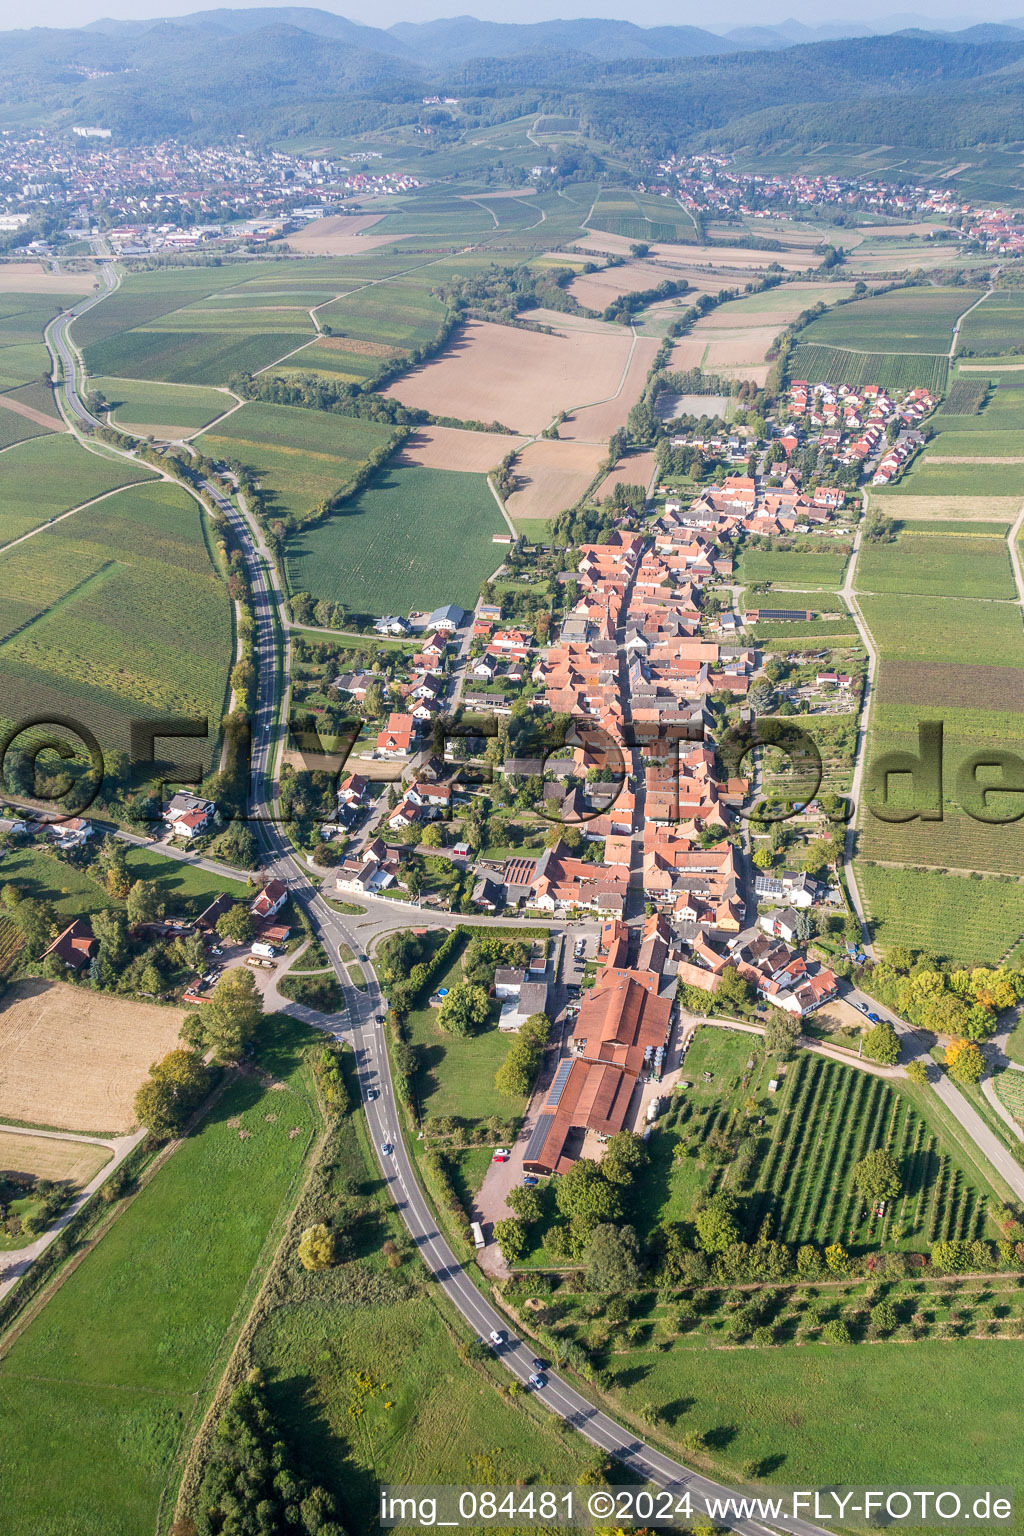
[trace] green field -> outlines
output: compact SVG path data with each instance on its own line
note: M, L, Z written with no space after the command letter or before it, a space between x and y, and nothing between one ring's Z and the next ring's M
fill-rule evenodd
M60 918L90 913L118 903L88 874L42 848L31 846L4 850L0 858L2 880L17 883L24 895L51 903ZM244 901L250 893L248 887L235 880L208 872L196 866L171 859L152 849L131 847L126 850L128 867L132 880L146 880L156 884L169 912L178 915L197 915L219 894L224 892Z
M302 1026L277 1016L260 1053L261 1066L286 1088L273 1092L252 1076L235 1079L196 1134L181 1146L53 1297L0 1363L0 1426L6 1452L0 1464L0 1487L6 1536L108 1536L152 1531L178 1446L198 1425L194 1414L212 1384L208 1375L228 1334L241 1321L240 1300L252 1294L255 1267L290 1198L317 1121L300 1052L312 1039Z
M310 513L317 504L351 487L362 463L371 453L387 446L395 434L388 425L297 407L248 402L217 426L216 432L201 435L196 444L202 452L216 459L238 460L254 470L268 496L267 509L271 514L292 514L300 519Z
M82 294L51 294L5 293L0 286L0 390L7 390L50 375L50 361L41 337L45 327L61 308L69 308L81 300Z
M601 192L588 222L591 228L604 231L638 241L681 242L693 241L696 233L692 219L681 207L670 200L631 192L627 189L613 188Z
M1018 431L1000 430L998 423L979 418L978 425L964 430L950 430L948 424L935 439L929 450L929 456L980 458L1014 457L1024 459L1024 431L1019 427L1020 413L1016 412ZM970 472L974 465L964 467Z
M890 497L897 499L891 508L891 515L898 516L898 498L903 495L918 496L1024 497L1024 463L933 463L934 457L943 457L943 448L946 438L943 433L923 455L918 457L897 485L887 489L872 492L873 499L877 496L876 506L885 511L890 510L885 504Z
M118 488L153 479L153 472L143 464L106 458L82 448L71 435L50 435L22 444L0 455L0 544L5 544L70 509Z
M427 609L452 601L470 610L475 604L480 584L501 564L501 552L492 543L492 536L507 529L483 477L419 467L386 468L338 513L291 539L286 559L290 589L341 602L351 610L365 613L406 612L413 608Z
M939 603L925 596L900 594L863 597L860 601L861 612L883 658L933 662L961 662L1004 667L1024 666L1024 639L1019 608L1014 603L950 598Z
M902 288L835 308L812 322L800 332L801 345L818 345L849 349L863 353L948 354L952 330L957 318L980 296L980 290L967 288L941 289L921 287Z
M98 377L89 380L90 387L101 392L110 407L115 425L147 428L172 426L190 432L199 430L231 408L236 403L231 396L208 388L184 385L172 385L132 379Z
M876 384L893 393L903 394L919 386L940 394L945 390L949 365L945 356L846 350L833 346L800 342L794 350L787 369L789 378L803 378L812 383L845 384L855 388L867 384Z
M943 595L969 597L1014 598L1015 590L1006 539L988 534L952 534L920 532L920 524L914 522L903 527L894 543L864 543L858 557L856 576L858 591Z
M4 714L20 719L51 708L87 722L104 746L127 747L127 721L138 716L171 715L207 716L211 727L206 752L213 750L223 708L231 642L231 619L227 593L210 563L198 504L176 485L162 484L134 488L43 531L0 559L0 634L7 636L2 655L5 686ZM46 439L41 446L63 443L64 439Z
M871 919L874 933L882 947L899 943L965 965L995 964L1024 937L1024 886L1017 883L901 868L886 868L861 862L857 866L857 879Z
M1024 294L1016 290L998 290L987 295L984 300L964 321L958 338L961 349L974 353L987 354L1009 353L1024 346Z
M806 592L812 589L835 592L841 585L847 557L841 554L756 549L745 547L741 552L737 567L736 579L750 585L770 582L775 586L801 588ZM766 597L756 595L751 598L751 606L775 607L780 606L801 606L797 603L781 602L781 596L770 594ZM809 603L809 607L821 607L822 601L819 596L817 604Z

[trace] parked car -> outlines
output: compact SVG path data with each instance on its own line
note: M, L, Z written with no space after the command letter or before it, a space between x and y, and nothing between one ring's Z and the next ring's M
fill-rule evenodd
M539 1181L537 1177L531 1174L525 1174L522 1182L525 1187L533 1187L537 1185Z
M874 1023L880 1022L880 1017L877 1013L873 1012L868 1012L867 1016L869 1020Z
M495 1149L491 1160L496 1163L503 1163L509 1160L510 1154L510 1149L500 1147Z

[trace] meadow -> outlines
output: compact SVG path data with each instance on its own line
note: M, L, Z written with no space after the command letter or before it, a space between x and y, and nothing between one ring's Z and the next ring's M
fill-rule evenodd
M155 430L172 426L187 434L201 429L230 409L236 403L230 395L208 388L102 376L89 380L90 387L102 393L111 410L113 424L124 429L141 430L144 435Z
M995 964L1024 938L1024 887L1016 881L977 878L906 868L888 868L860 860L857 867L858 882L870 916L874 936L883 948L898 943L965 965Z
M1013 599L1015 591L1006 538L984 533L951 534L922 531L924 525L917 523L910 529L902 529L894 543L864 543L859 554L856 575L859 592L904 593Z
M1015 603L952 597L938 603L926 596L903 594L865 596L858 600L866 623L881 654L888 659L935 662L961 662L966 659L976 664L1007 667L1024 665L1024 647L1020 611Z
M16 719L51 708L87 721L104 746L127 747L127 723L132 717L173 714L208 717L210 725L209 751L213 749L224 704L231 645L231 617L227 595L209 560L198 504L176 485L160 484L131 489L44 530L0 560L0 633L8 637L4 646L5 713Z
M944 435L936 438L923 455L918 457L897 485L871 494L878 497L876 504L881 510L890 511L886 503L893 498L890 515L899 516L898 501L900 497L1017 497L1024 497L1024 461L1013 463L986 462L972 463L952 461L947 463L934 462L943 456Z
M3 880L16 884L25 896L48 902L60 918L87 915L106 907L120 905L86 872L62 860L44 848L32 846L6 848L0 861ZM127 865L132 879L154 882L170 915L197 916L218 894L227 893L242 901L249 894L248 887L235 880L168 857L150 848L128 847L126 851Z
M943 289L923 287L901 288L839 307L816 319L800 332L801 346L818 344L868 353L948 354L952 330L957 318L980 296L980 290L967 288Z
M339 512L298 534L289 542L286 563L290 589L329 598L359 613L406 612L456 602L470 610L475 604L480 584L501 564L501 551L491 543L493 534L507 531L484 477L413 466L385 468L364 491L350 499Z
M277 514L291 514L300 520L311 513L315 505L351 488L363 462L373 452L386 447L395 434L389 425L298 407L248 402L196 442L200 450L215 459L239 460L255 472L268 496L268 510Z
M905 353L849 350L836 346L801 341L795 348L787 368L788 377L835 385L845 383L854 388L874 383L891 392L902 395L920 385L940 394L945 390L948 373L948 361L945 355L913 355Z
M806 591L813 589L835 592L841 586L846 562L846 555L773 549L767 550L744 547L738 561L736 579L750 585L768 582L780 587L799 587ZM749 595L751 606L800 606L787 597L784 603L780 595L774 593L767 596ZM821 607L823 600L819 597L817 604L810 603L809 607Z
M23 443L0 455L0 546L48 522L62 513L121 487L154 479L153 472L143 464L109 459L85 450L71 436L54 434Z
M74 1509L76 1536L99 1536L152 1529L183 1438L196 1426L195 1411L211 1384L209 1373L258 1276L257 1267L294 1187L317 1122L301 1053L311 1038L302 1027L279 1016L258 1054L259 1065L285 1088L274 1093L253 1076L235 1077L196 1133L183 1143L55 1294L0 1362L0 1421L6 1452L0 1471L0 1491L8 1536L67 1536L68 1509Z

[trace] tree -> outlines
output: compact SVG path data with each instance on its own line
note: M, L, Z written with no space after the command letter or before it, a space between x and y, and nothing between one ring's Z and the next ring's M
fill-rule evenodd
M640 1252L636 1229L628 1225L620 1227L609 1223L603 1223L594 1227L587 1242L583 1257L588 1284L595 1290L612 1293L635 1289L640 1279Z
M118 899L125 899L131 885L131 877L128 869L126 848L122 842L111 837L106 839L97 859L97 863L102 875L103 882L109 894Z
M527 1235L525 1223L517 1217L501 1219L493 1225L494 1236L500 1247L507 1263L514 1264L524 1255L527 1245Z
M781 1009L771 1009L766 1021L763 1041L765 1054L777 1057L781 1062L790 1059L795 1053L801 1034L801 1027L798 1019Z
M38 958L49 945L56 932L55 914L49 904L27 896L17 904L12 913L14 922L22 937L29 955L33 959Z
M154 881L137 880L131 887L126 898L126 907L128 923L133 928L145 923L150 923L156 920L163 914L163 904L159 895L159 888Z
M887 1021L880 1021L867 1031L863 1039L863 1050L865 1055L882 1065L894 1065L898 1060L900 1052L899 1039L892 1024Z
M442 828L437 822L431 822L424 829L420 841L426 846L436 848L442 847L444 841Z
M721 1191L711 1196L695 1218L698 1244L707 1254L722 1254L733 1244L739 1241L740 1232L735 1213L735 1200L730 1194Z
M761 845L756 848L752 856L752 861L757 868L763 870L767 870L772 867L774 860L774 856L770 847L765 845Z
M974 1042L960 1039L951 1041L946 1050L946 1065L949 1076L956 1081L966 1085L974 1084L979 1081L985 1070L985 1062L979 1046Z
M148 1079L138 1088L134 1103L136 1117L155 1137L166 1138L180 1134L191 1114L207 1093L209 1086L209 1073L200 1055L196 1051L180 1048L171 1052L150 1068Z
M263 1002L252 971L239 967L223 972L201 1014L204 1036L219 1062L236 1061L245 1051L255 1034L263 1015Z
M751 995L751 984L743 978L734 966L726 965L721 971L720 984L716 994L720 1002L737 1010L749 1003Z
M579 1159L558 1182L556 1189L556 1203L560 1212L572 1221L577 1231L588 1237L593 1228L599 1224L616 1221L621 1217L621 1193L603 1177L599 1165L588 1159Z
M311 1226L302 1232L297 1249L297 1254L300 1264L308 1271L319 1271L330 1267L335 1263L336 1245L334 1236L324 1224L320 1223Z
M900 1193L902 1182L898 1163L888 1149L879 1147L869 1151L853 1170L853 1178L865 1202L872 1208L887 1200L895 1199Z
M251 941L255 932L255 922L249 906L242 902L237 902L220 915L216 922L217 935L234 943L246 943Z
M22 900L22 894L19 888L11 883L5 883L0 891L0 905L8 912L12 911Z
M919 1060L915 1060L907 1064L906 1073L908 1080L916 1086L927 1087L929 1080L927 1067L924 1062Z
M826 1246L824 1254L827 1267L833 1273L841 1275L848 1273L850 1266L849 1256L839 1242Z
M648 1158L647 1148L641 1136L632 1132L624 1130L609 1138L601 1164L601 1170L605 1178L614 1184L627 1185L631 1183L639 1170L646 1165Z
M898 1325L898 1316L895 1305L887 1299L883 1299L872 1308L870 1315L873 1328L879 1333L890 1334Z
M841 1319L834 1319L827 1322L822 1329L822 1338L824 1342L839 1345L844 1345L852 1343L852 1337L848 1325Z
M528 1223L540 1219L544 1213L544 1200L539 1190L532 1187L525 1187L520 1185L512 1188L506 1196L506 1203L521 1220Z
M464 982L457 982L450 989L441 1004L438 1016L439 1027L447 1032L463 1036L469 1036L486 1023L489 1012L489 999L485 987Z
M99 945L93 964L95 977L101 985L112 985L128 964L129 952L126 920L123 913L110 909L101 909L92 916L93 931Z

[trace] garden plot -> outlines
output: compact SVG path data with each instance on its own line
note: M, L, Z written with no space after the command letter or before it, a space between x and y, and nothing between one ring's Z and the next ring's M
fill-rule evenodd
M0 1116L16 1121L90 1132L125 1132L135 1123L133 1096L153 1063L175 1048L185 1011L96 993L62 982L24 981L14 984L0 1000Z

